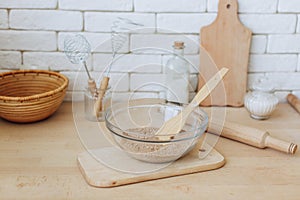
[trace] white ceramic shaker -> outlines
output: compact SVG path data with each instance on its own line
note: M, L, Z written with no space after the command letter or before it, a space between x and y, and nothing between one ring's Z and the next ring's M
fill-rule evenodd
M258 120L268 119L275 109L278 103L278 99L275 95L274 93L274 89L272 85L268 80L264 78L259 80L257 85L245 95L244 102L244 104L246 108L249 112L251 117Z

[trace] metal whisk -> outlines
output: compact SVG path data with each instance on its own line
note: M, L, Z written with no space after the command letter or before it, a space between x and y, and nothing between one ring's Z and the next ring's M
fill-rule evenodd
M114 60L117 52L121 49L126 41L128 36L128 32L138 26L144 26L141 24L139 24L125 18L118 17L116 21L114 21L111 27L111 38L112 56L111 61L108 67L105 71L105 75L101 81L100 85L98 98L95 104L95 113L98 118L99 111L103 110L102 109L102 100L108 86L109 80L109 74Z
M87 59L90 54L91 50L91 46L87 40L83 35L77 34L78 35L67 37L64 41L64 51L70 62L74 64L82 63L84 66L89 79L88 81L88 85L89 89L93 95L96 91L96 84L94 80L91 76L88 70L88 68L86 62Z
M122 48L127 40L128 34L129 31L137 28L142 26L144 25L131 21L131 20L126 18L118 17L117 20L114 21L111 27L111 39L112 55L111 64L110 62L109 66L106 71L106 73L107 77L110 72L111 68L111 67L117 52Z

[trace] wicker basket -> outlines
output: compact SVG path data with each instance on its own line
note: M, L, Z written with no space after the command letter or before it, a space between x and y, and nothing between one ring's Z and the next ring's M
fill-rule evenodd
M69 81L65 76L56 72L41 70L20 70L8 72L0 73L0 117L13 122L25 123L38 121L46 118L53 114L58 108L64 99Z

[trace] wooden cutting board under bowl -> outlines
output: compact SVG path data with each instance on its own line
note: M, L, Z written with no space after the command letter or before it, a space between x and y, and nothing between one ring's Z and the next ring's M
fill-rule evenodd
M151 164L142 162L129 157L125 152L113 146L100 148L87 151L79 154L77 159L80 170L87 183L92 186L106 188L130 184L153 180L188 174L207 171L221 168L225 163L224 157L217 151L207 144L205 142L205 134L204 134L192 151L183 157L169 164L152 164L154 166L150 166L150 169L156 169L149 172L138 173L133 169L145 169ZM105 128L105 124L100 122L100 126L102 127L103 133L108 136L110 135L107 128ZM133 173L128 172L129 168Z

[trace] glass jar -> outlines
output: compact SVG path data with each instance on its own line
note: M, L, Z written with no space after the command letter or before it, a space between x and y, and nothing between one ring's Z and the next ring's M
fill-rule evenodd
M189 63L183 58L184 52L184 43L179 41L175 41L173 46L174 50L173 56L169 59L165 67L164 72L164 80L166 88L165 95L166 100L170 102L173 102L181 104L187 104L189 99Z
M105 113L106 109L110 107L111 103L111 88L109 87L107 88L102 100L101 110L97 112L96 111L96 104L98 97L97 95L92 94L88 88L85 89L84 96L84 104L85 114L85 118L90 121L105 121Z
M250 116L255 119L262 120L264 119L268 119L275 109L278 103L278 98L275 96L274 91L272 87L269 83L265 81L259 80L259 85L255 87L253 91L249 91L245 96L244 101L245 106L250 113ZM262 84L265 83L265 85Z

